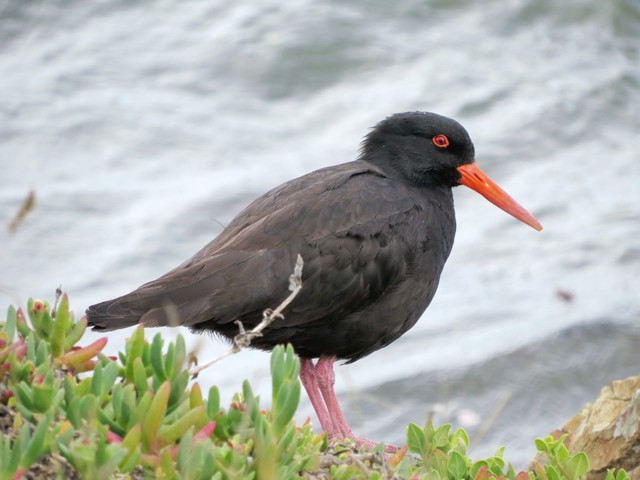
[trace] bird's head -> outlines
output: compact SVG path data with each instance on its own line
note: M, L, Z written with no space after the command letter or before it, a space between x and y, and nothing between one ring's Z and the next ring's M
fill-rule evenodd
M473 143L464 127L454 120L437 114L426 112L408 112L393 115L378 123L366 137L362 146L361 159L374 164L391 177L401 178L417 186L430 187L452 187L464 185L478 192L491 202L511 215L537 230L542 230L541 224L482 171L475 162L475 151Z

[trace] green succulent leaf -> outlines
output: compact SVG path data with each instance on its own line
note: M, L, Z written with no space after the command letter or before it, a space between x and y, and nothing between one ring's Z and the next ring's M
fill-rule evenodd
M16 311L16 327L18 331L19 335L22 339L26 339L32 331L27 322L24 313L20 307Z
M168 379L167 373L165 368L162 350L163 345L163 341L159 333L154 336L154 337L150 347L150 362L153 368L155 376L162 382Z
M176 461L178 470L183 472L188 470L190 461L193 436L190 431L186 432L179 443L178 451L176 457Z
M132 381L134 380L134 364L137 359L141 359L144 352L144 329L142 324L135 329L133 334L127 342L125 348L125 355L122 356L126 362L122 361L125 365L125 375L127 380Z
M70 351L80 340L83 336L86 331L88 325L86 317L82 317L78 322L74 323L68 332L67 332L64 344L64 348L65 352Z
M169 410L171 411L176 408L178 404L184 400L186 396L185 391L187 388L189 381L189 372L185 370L175 374L171 381L171 387L169 399L168 401L169 405Z
M50 412L43 417L36 427L31 437L22 459L22 466L27 468L34 464L40 457L49 452L50 446L46 440L49 433L49 428L53 420L54 414Z
M565 468L568 474L570 480L577 480L588 472L590 467L589 465L589 461L586 454L583 452L579 452L579 453L570 458L566 463Z
M217 386L212 386L209 390L207 400L207 405L206 409L207 413L207 418L211 420L215 418L217 414L220 410L220 395L219 390Z
M13 341L17 327L17 313L15 308L13 305L9 305L6 320L4 326L4 330L10 343Z
M468 471L468 467L465 459L462 454L454 450L450 455L447 467L448 472L450 473L454 480L460 480L464 479Z
M85 365L97 356L105 347L108 341L107 337L102 337L85 347L65 353L62 357L62 362L70 368L78 372L86 371Z
M140 396L144 395L150 388L147 380L147 376L145 368L141 357L138 357L133 360L132 369L133 375L132 379L138 394Z
M414 423L410 423L407 428L407 444L409 451L419 454L424 458L426 458L428 451L427 439L424 430Z
M619 469L616 475L616 480L629 480L629 478L630 478L625 469Z
M69 324L70 319L69 314L69 303L67 294L65 293L61 297L53 324L51 339L51 352L54 358L60 357L65 351L65 339Z
M50 313L50 303L30 298L27 305L27 311L35 332L40 339L49 339L53 326L52 319Z
M260 400L248 382L242 384L242 394L236 394L228 410L221 408L220 391L213 385L205 397L198 382L189 386L189 375L185 367L186 345L181 335L174 342L164 341L160 332L149 344L140 325L127 342L118 364L101 353L107 338L81 348L75 347L88 327L85 316L75 322L65 293L53 318L47 303L30 300L27 311L34 328L30 327L21 309L9 308L6 322L0 321L0 401L14 413L11 435L0 435L0 480L15 480L27 476L27 468L44 455L51 453L53 459L64 457L80 479L108 480L125 476L182 480L281 478L300 478L317 473L322 459L334 454L331 476L337 479L371 479L396 478L458 480L583 480L590 466L586 454L570 452L564 444L565 437L536 439L535 446L549 457L549 465L532 462L531 471L518 472L504 458L504 448L500 448L493 457L472 461L466 453L470 438L462 428L453 432L449 423L436 427L430 419L423 428L411 423L407 428L407 448L422 458L399 453L378 464L384 456L383 444L366 453L352 449L353 443L330 443L326 434L316 435L308 422L297 428L294 418L300 399L299 361L291 345L276 347L271 356L271 410L261 410ZM630 480L624 469L606 473L606 480Z
M120 471L125 472L129 472L135 468L139 461L141 454L140 444L141 442L141 425L137 424L131 429L123 439L121 445L127 452L119 464Z
M451 428L451 424L444 424L437 429L434 433L432 443L434 448L438 448L442 449L449 446L449 435Z
M197 382L192 385L191 390L189 393L189 405L191 409L201 406L204 406L204 400L202 395L202 391L199 384Z
M179 335L176 337L175 348L175 356L173 360L173 374L180 372L184 370L185 361L187 356L186 344L183 335Z
M170 384L167 380L154 395L142 425L142 436L143 444L149 449L153 451L157 446L156 444L159 428L164 418L164 415L166 411L170 390Z
M548 480L562 480L562 477L559 472L557 468L551 465L550 465L545 468Z
M158 438L162 445L167 445L172 443L183 437L183 436L195 426L202 424L205 418L205 410L204 406L199 406L189 411L177 421L162 428L159 433Z
M458 428L451 436L451 444L453 448L457 448L460 453L465 453L470 441L469 437L466 431L462 428Z

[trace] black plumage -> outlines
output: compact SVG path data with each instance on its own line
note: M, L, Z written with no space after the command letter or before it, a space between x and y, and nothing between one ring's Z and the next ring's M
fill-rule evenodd
M288 294L288 281L299 253L303 257L302 289L284 312L250 346L269 350L279 343L291 343L300 357L300 377L324 431L332 438L354 437L356 444L371 447L376 443L354 436L335 397L333 364L337 358L352 362L391 343L412 327L431 302L454 241L455 226L452 187L462 184L472 188L499 207L539 231L542 225L475 165L473 144L464 128L455 121L432 113L413 112L393 115L378 124L365 138L359 160L322 169L288 182L259 197L241 213L214 240L180 266L124 296L89 307L87 314L89 324L98 330L111 330L142 323L148 326L184 325L195 331L213 331L231 339L238 333L237 319L250 329L260 322L265 309L277 307ZM386 451L395 451L398 447L386 445Z
M260 322L264 309L277 306L287 295L288 278L299 253L304 261L302 291L284 313L286 318L275 321L251 346L268 350L278 343L291 343L301 357L316 358L323 354L354 361L392 342L413 326L432 300L454 239L455 221L451 188L461 179L456 167L475 161L473 145L465 129L452 119L429 113L415 112L394 115L379 123L364 140L359 160L318 170L290 181L259 197L236 217L221 234L182 265L126 295L90 307L87 311L88 322L96 330L114 330L141 322L148 326L184 325L195 331L214 331L232 339L238 332L237 319L249 329ZM432 139L437 134L445 134L450 143L447 149L436 146Z

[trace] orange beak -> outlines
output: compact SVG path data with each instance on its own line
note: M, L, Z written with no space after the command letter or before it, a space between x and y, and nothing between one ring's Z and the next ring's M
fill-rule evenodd
M503 210L524 223L539 231L543 229L542 225L529 213L483 172L475 163L462 165L456 169L462 176L460 183L474 190L479 193L492 203Z

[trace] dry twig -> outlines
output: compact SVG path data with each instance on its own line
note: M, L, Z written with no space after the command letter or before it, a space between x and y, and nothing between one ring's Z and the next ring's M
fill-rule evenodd
M7 227L10 233L15 233L19 226L30 212L34 209L36 201L35 191L31 189L28 193L13 218L9 223Z
M480 441L487 433L493 425L508 403L512 397L512 392L503 392L500 398L491 413L480 426L478 430L474 436L471 440L470 445L478 445Z
M57 287L55 293L55 298L54 303L51 309L51 317L55 319L57 311L58 304L63 292L61 286Z
M239 328L239 333L234 338L232 347L220 355L205 363L190 370L189 374L193 377L197 376L200 372L222 359L237 353L250 345L254 338L262 336L262 331L278 318L284 318L282 312L294 299L298 294L302 286L302 274L303 262L302 257L298 254L294 270L289 279L289 289L292 293L274 310L268 309L263 312L263 319L257 326L246 332L241 321L235 320Z

